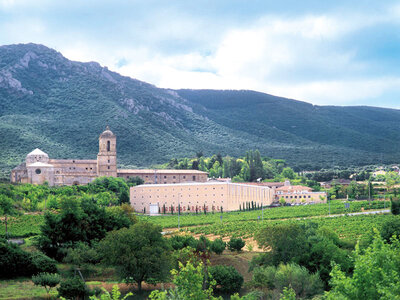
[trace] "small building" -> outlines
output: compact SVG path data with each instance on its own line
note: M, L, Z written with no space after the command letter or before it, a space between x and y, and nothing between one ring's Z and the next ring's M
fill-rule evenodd
M326 202L327 196L326 192L312 192L312 188L304 186L296 185L285 186L287 185L280 187L275 190L275 200L278 201L283 198L287 203L321 203Z
M271 188L258 186L225 182L208 182L204 183L191 183L169 184L152 184L135 186L130 188L130 198L131 206L138 212L155 212L155 205L160 213L172 213L177 212L180 206L181 212L207 212L232 211L242 209L251 203L255 206L270 205L274 202L274 194Z

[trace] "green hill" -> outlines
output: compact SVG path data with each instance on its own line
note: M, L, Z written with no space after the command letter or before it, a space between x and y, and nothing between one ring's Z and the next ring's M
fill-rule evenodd
M108 124L118 137L118 162L120 166L145 166L166 161L174 157L191 156L201 149L206 155L218 152L231 155L243 155L247 149L259 149L262 155L287 159L289 163L302 167L310 167L399 161L400 155L400 111L368 107L324 107L250 91L167 90L127 77L122 76L94 62L85 63L70 61L54 50L35 44L0 46L0 169L2 177L6 176L11 168L23 161L27 153L37 147L48 153L52 158L95 158L98 150L98 135Z

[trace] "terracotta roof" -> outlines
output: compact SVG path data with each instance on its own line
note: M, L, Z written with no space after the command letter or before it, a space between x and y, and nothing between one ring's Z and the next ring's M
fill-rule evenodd
M184 170L178 169L180 170L172 169L118 169L117 172L118 173L141 174L155 174L153 173L162 174L203 174L205 175L209 173L197 170L190 170L186 169Z
M258 186L275 187L280 187L284 186L284 183L282 182L238 182L238 184L253 185Z
M292 186L283 186L276 189L278 191L288 191L286 192L295 191L312 191L312 188L304 186L296 185Z

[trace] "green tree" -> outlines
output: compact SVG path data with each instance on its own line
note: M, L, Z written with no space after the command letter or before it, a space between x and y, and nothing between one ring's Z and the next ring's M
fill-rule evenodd
M61 281L60 285L57 289L58 293L58 296L61 297L68 299L85 299L85 297L90 295L91 293L89 289L81 278L80 278L76 276L75 277L69 278L66 279Z
M271 291L275 291L281 294L285 288L290 286L295 292L297 297L302 298L310 298L323 292L323 284L317 273L311 273L305 268L294 263L286 264L283 263L276 266L259 267L253 270L253 277L251 285L257 288L267 289Z
M217 265L209 268L210 274L215 281L221 292L232 294L236 292L239 292L243 284L243 277L233 266Z
M32 280L35 285L39 285L45 288L47 295L50 292L51 288L55 287L59 284L61 279L59 274L53 273L39 273L39 274L32 276Z
M170 272L173 276L173 282L176 287L175 289L167 291L154 291L150 294L149 299L154 300L185 299L208 300L216 300L221 298L215 298L212 293L213 291L212 289L216 282L211 282L207 289L203 289L203 283L205 276L205 270L204 266L201 262L196 266L189 262L185 265L179 262L179 270L174 269Z
M128 283L133 282L137 283L140 292L143 281L154 283L162 280L166 278L170 264L168 242L161 236L161 227L145 222L140 222L128 228L124 228L116 231L109 232L103 240L99 244L99 252L103 262L107 265L114 266L120 279Z
M296 177L296 175L294 171L289 167L287 167L282 170L281 175L284 178L291 179L295 179Z
M370 246L362 253L358 244L357 245L354 253L355 263L353 274L352 276L348 276L341 270L339 265L335 265L332 271L332 281L331 279L332 290L326 293L326 299L372 300L375 299L400 299L400 257L399 253L400 249L400 243L397 238L393 239L391 244L386 244L376 229L374 239Z
M216 239L211 243L211 251L219 255L224 251L226 247L226 243L220 238Z
M16 211L14 208L12 199L3 194L0 194L0 215L4 215L5 229L6 237L8 237L8 216L16 213Z
M240 238L231 237L231 238L227 245L229 250L234 251L241 251L241 250L245 245L245 241L244 241Z

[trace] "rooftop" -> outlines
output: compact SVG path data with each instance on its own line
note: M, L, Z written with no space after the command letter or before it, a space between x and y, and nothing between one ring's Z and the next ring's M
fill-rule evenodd
M210 185L208 186L219 185L225 185L242 187L243 186L251 187L253 188L258 186L251 185L241 184L226 182L220 182L212 181L210 182L190 182L171 184L145 184L131 187L131 189L140 187L141 188L162 187L175 186L173 187L186 186L205 186ZM258 187L264 189L269 189L269 187Z
M38 148L35 149L26 156L37 155L48 156L47 154Z
M161 174L203 174L205 175L209 173L201 171L197 170L190 170L184 169L186 170L178 169L118 169L117 172L118 173L141 174L156 174L154 173Z

